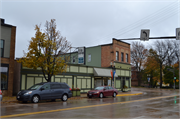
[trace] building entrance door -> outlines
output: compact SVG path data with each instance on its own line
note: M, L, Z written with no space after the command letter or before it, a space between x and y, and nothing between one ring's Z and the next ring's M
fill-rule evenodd
M95 86L95 88L99 86L111 86L112 80L109 79L109 77L97 77L99 78L95 78L94 88Z

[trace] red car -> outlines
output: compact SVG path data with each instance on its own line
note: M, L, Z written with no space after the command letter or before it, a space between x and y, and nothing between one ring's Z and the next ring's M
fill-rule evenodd
M106 96L111 96L116 97L117 93L118 95L118 90L110 86L98 86L100 87L96 87L94 90L88 91L87 95L89 98L93 97L97 97L102 98Z
M2 101L3 96L2 95L2 91L0 89L0 101Z

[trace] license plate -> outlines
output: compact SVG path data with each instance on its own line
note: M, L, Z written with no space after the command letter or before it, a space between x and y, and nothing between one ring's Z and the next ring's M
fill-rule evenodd
M91 95L93 94L88 94Z
M20 96L17 96L17 98L20 98Z

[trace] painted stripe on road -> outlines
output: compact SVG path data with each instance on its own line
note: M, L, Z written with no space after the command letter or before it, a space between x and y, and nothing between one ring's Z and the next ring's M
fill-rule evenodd
M61 109L53 110L43 111L35 112L27 113L19 114L9 115L1 116L1 118L6 118L15 117L24 116L31 115L40 114L53 112L64 111L71 110L80 109L94 107L105 106L117 104L122 104L134 102L144 101L151 100L159 99L171 97L178 96L180 95L172 95L170 96L165 96L152 98L144 99L129 101L121 102L111 103L103 104L95 105L85 106L77 107L69 108Z
M137 95L144 94L142 93L136 93L134 94L119 94L116 96L128 96Z

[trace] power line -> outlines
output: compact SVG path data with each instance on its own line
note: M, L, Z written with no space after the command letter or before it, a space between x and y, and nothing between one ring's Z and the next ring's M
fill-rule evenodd
M148 19L148 21L144 21L144 19L141 20L139 20L142 21L140 24L138 24L137 25L136 24L134 26L128 26L132 28L130 30L128 29L128 31L127 30L126 31L124 30L124 31L118 34L118 36L126 33L133 30L133 29L138 28L139 26L143 26L145 24L146 25L147 23L150 23L153 22L154 19L156 19L157 16L161 16L160 18L164 16L160 15L161 13L160 14L158 13L158 14L156 14L156 16L155 15L152 18ZM170 10L172 14L174 11L173 10L175 10L175 8L172 9ZM165 12L163 13L163 15L167 15L167 13ZM147 22L152 19L152 21L151 22ZM143 20L143 21L142 20Z
M117 33L115 32L118 32L118 36L119 35L124 34L129 31L131 30L127 29L130 27L131 29L132 30L138 27L139 26L141 26L145 23L151 19L155 19L155 17L160 16L166 15L167 13L167 12L171 11L171 12L176 9L175 7L175 3L173 3L159 10L158 11L155 15L154 13L150 15L149 15L146 17L136 22L131 25L125 27L117 31L106 36L99 39L97 40L101 41L100 39L107 37L114 34L115 36ZM98 39L94 39L96 40ZM92 40L91 41L92 43Z

